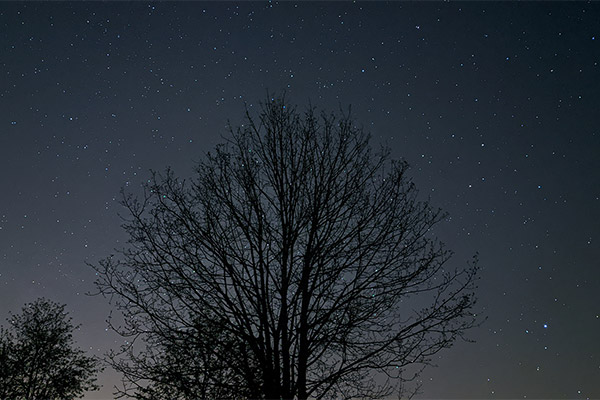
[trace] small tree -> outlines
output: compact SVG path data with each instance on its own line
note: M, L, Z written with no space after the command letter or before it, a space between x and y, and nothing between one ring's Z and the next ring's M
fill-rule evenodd
M0 399L68 399L81 397L86 390L98 390L94 377L100 369L98 360L92 357L86 356L84 351L73 347L72 331L77 328L71 324L71 319L64 310L65 306L43 299L39 299L24 306L20 315L12 315L8 318L9 324L8 329L0 328Z
M472 313L475 265L449 269L450 252L431 232L445 214L419 199L405 162L390 160L388 148L373 153L367 136L349 117L315 113L311 108L302 114L280 98L265 103L258 118L248 114L245 124L231 131L231 137L198 164L194 181L179 181L171 171L153 175L141 198L125 194L123 203L129 212L124 224L130 238L130 247L96 265L99 292L114 299L125 317L125 324L114 329L130 339L120 354L112 354L112 364L132 384L123 393L137 398L152 398L154 393L168 393L171 398L251 397L256 398L323 398L380 397L390 393L406 366L427 364L433 354L448 346L476 321ZM132 345L139 337L149 345L142 353Z

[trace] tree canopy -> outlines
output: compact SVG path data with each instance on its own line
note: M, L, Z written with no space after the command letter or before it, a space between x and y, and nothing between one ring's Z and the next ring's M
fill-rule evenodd
M296 109L281 97L265 102L257 116L247 112L245 121L197 164L193 180L181 180L170 170L152 175L141 194L124 194L123 203L127 210L124 227L131 238L127 247L96 265L99 292L112 298L124 316L124 324L113 328L131 340L118 352L111 354L112 365L124 374L128 383L122 393L139 398L309 398L383 397L409 377L401 373L410 365L426 365L434 354L449 346L476 322L472 309L477 268L475 262L450 268L451 252L433 234L432 228L446 216L421 198L408 174L408 163L391 159L389 147L373 151L368 136L348 115Z
M8 328L0 327L0 398L13 400L28 399L69 399L82 397L85 391L99 389L95 382L95 376L100 370L98 359L85 355L84 351L74 347L72 333L75 328L71 322L71 318L64 310L65 306L45 299L39 299L32 303L26 304L19 315L10 315Z

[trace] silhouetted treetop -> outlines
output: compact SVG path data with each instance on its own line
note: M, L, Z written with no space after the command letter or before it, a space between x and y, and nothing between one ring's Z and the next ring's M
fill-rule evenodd
M72 325L71 318L64 310L65 306L42 298L24 306L21 313L8 318L8 328L0 327L0 399L18 400L23 399L69 399L82 397L85 391L98 389L95 376L101 369L96 358L85 355L84 351L74 347L72 332L76 327Z
M410 365L427 365L432 355L449 346L476 322L472 312L476 266L449 267L451 253L433 234L432 229L446 214L420 199L403 160L391 160L388 147L373 151L368 136L348 115L317 112L313 107L301 112L280 97L264 103L258 115L247 113L245 122L197 164L193 180L179 180L171 170L154 174L141 195L124 195L123 203L128 211L124 226L130 237L129 245L118 254L96 264L100 292L113 298L125 317L125 326L114 328L123 335L144 340L149 346L139 349L129 345L112 355L112 364L129 378L123 393L140 399L168 396L175 398L247 397L252 398L324 398L383 397L411 377L401 374Z

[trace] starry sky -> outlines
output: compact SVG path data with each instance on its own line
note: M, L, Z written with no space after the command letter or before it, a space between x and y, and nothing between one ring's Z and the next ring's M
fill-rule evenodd
M124 245L126 237L120 226L119 190L123 187L135 192L151 171L171 166L182 177L190 176L195 162L222 140L228 120L235 125L242 122L245 104L254 111L269 92L285 93L293 103L335 110L351 105L354 118L373 135L372 144L388 143L394 156L406 158L422 195L451 214L438 228L437 235L455 251L454 263L461 265L479 251L481 270L478 311L488 319L467 335L476 343L458 343L434 360L438 366L423 373L421 398L600 398L600 248L600 2L447 2L443 3L279 2L83 2L1 2L0 17L0 321L40 295L65 304L80 328L76 333L77 344L99 356L123 340L105 329L109 306L103 298L85 295L93 289L94 272L85 262L95 262ZM108 370L99 378L104 390L86 395L90 399L108 398L120 377Z

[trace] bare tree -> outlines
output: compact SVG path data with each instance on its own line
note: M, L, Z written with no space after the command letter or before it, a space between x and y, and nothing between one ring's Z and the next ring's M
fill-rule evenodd
M0 398L16 400L51 399L70 399L82 396L85 391L99 389L95 382L95 376L100 370L98 359L85 355L84 351L73 347L72 331L77 328L71 324L71 319L64 310L65 306L43 299L39 299L34 302L25 305L20 315L11 315L8 320L10 324L8 329L0 328Z
M473 285L477 269L474 262L457 269L447 267L451 254L431 231L446 215L420 199L407 173L407 162L391 160L388 147L374 153L369 145L369 138L347 115L318 113L311 108L302 113L281 98L266 102L258 116L246 115L245 123L232 131L230 137L198 163L194 180L180 180L170 171L153 175L141 196L124 195L123 203L129 212L123 224L131 239L128 248L96 265L99 292L114 299L124 316L124 324L114 328L131 341L110 359L130 384L122 393L139 398L152 398L148 391L168 389L180 398L228 397L321 399L325 398L380 397L393 392L394 385L408 378L401 373L410 365L427 365L432 355L449 346L475 323ZM145 351L136 348L136 338L149 345Z

